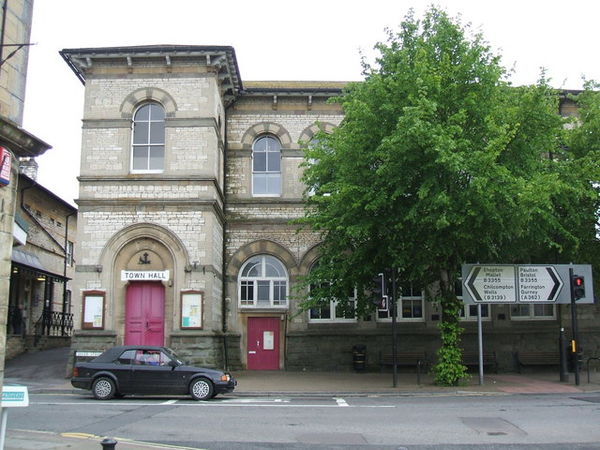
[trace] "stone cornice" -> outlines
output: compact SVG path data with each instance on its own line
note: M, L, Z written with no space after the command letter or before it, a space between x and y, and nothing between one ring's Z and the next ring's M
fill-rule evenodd
M109 198L98 199L97 197L92 199L76 199L75 202L78 205L80 214L84 214L89 211L93 211L114 210L115 208L124 207L128 210L133 210L138 206L162 208L166 207L176 207L185 206L187 210L212 210L218 218L222 225L225 221L225 215L221 203L215 200L199 200L195 198L167 199L163 198L159 199L119 198L115 199Z
M36 137L5 117L0 116L0 144L13 152L16 157L36 157L53 147Z

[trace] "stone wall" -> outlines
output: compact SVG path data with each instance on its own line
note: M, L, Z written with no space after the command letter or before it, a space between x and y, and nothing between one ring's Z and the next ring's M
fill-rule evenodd
M367 360L367 370L381 370L379 363L380 353L392 353L392 337L391 328L366 331L343 329L338 326L336 331L335 327L318 332L288 332L286 354L286 369L291 370L353 370L353 346L363 344L366 348ZM483 346L485 352L495 352L500 372L516 372L515 355L518 351L559 351L559 329L553 324L537 324L537 326L515 326L509 334L499 330L483 332ZM430 368L436 361L436 353L440 346L439 332L435 329L403 330L402 324L398 324L397 337L397 352L425 351ZM583 350L584 360L591 356L600 356L600 328L579 332L580 345ZM473 325L465 328L461 339L462 347L469 352L478 352L478 337ZM566 329L567 344L571 337L570 329Z
M241 366L239 357L240 335L201 335L182 332L171 334L169 347L175 351L179 357L187 363L198 366L220 369L225 369L225 345L227 345L227 357L229 370L239 370Z

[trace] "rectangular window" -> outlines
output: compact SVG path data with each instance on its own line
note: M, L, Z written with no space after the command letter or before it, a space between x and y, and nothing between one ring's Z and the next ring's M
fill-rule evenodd
M258 306L266 307L270 306L270 282L267 280L256 280L258 293L257 300Z
M281 191L281 173L253 173L253 195L279 195Z
M286 288L287 284L285 281L273 281L273 305L279 306L287 304L286 292Z
M510 308L511 319L518 320L552 320L556 318L556 306L553 304L513 304Z
M396 305L397 309L396 316L397 320L410 321L424 321L424 299L423 290L418 286L411 283L405 283L399 286L398 293L400 298ZM378 309L377 316L378 319L384 321L391 320L392 316L391 317L390 305L386 305L386 309Z
M461 311L460 316L461 320L465 320L469 321L473 320L477 320L478 315L477 310L478 305L468 304L470 305L465 305ZM482 320L490 320L491 314L490 315L491 305L485 304L481 304L481 314Z
M74 261L73 254L73 250L74 246L73 242L69 241L67 241L66 250L65 249L66 256L65 254L67 265L69 266L73 266Z
M311 308L309 311L309 322L316 322L322 321L333 322L356 322L356 293L354 290L349 297L349 301L344 305L334 300L329 302L329 304L319 308Z
M241 305L254 305L254 285L253 281L241 281L241 296L240 301Z

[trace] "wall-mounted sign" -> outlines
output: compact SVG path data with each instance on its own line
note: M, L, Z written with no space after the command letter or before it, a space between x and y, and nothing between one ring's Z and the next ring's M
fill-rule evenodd
M202 305L203 293L199 291L186 291L181 293L181 329L198 329L202 328Z
M133 271L121 270L121 281L169 281L169 270L159 271Z
M82 329L104 329L104 323L105 291L84 291L83 294Z
M0 147L0 186L8 185L10 183L11 171L11 166L12 156L10 152L4 147Z

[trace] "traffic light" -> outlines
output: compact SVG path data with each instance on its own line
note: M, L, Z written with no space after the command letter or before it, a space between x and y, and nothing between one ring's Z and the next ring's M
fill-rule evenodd
M585 280L583 276L577 275L572 275L571 281L572 295L575 300L581 299L581 298L585 297Z
M387 306L386 284L385 277L384 273L380 273L373 279L373 283L371 291L372 297L372 302L380 309L385 309Z

